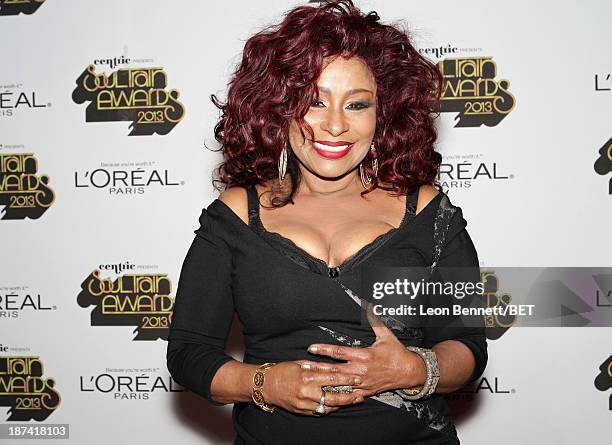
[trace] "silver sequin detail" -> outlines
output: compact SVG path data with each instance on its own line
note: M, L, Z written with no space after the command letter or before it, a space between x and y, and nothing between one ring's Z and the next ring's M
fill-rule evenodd
M457 207L452 205L446 193L441 199L434 222L434 245L432 257L432 264L429 266L430 274L437 264L445 245L447 231L451 220L457 209Z
M333 330L329 328L319 325L319 328L326 332L332 337L339 342L349 346L361 346L362 344L360 340L351 338L349 336L340 334Z

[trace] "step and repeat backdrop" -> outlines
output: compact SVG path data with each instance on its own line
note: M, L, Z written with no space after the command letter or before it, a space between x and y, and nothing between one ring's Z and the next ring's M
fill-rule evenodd
M231 405L216 407L172 381L165 364L168 327L181 266L201 211L217 197L211 182L212 170L221 160L212 131L219 114L209 98L212 93L224 99L228 80L247 38L262 27L280 21L283 13L301 2L237 0L223 2L130 0L0 0L0 424L12 426L68 425L70 441L77 444L136 443L232 443ZM605 1L580 2L398 1L356 1L364 12L376 10L385 23L401 22L411 31L416 47L442 68L447 83L441 108L437 149L445 157L439 179L454 204L461 206L484 269L495 273L495 267L544 267L611 266L612 178L612 3ZM512 320L495 319L489 331L489 365L479 382L448 396L463 443L542 443L573 444L588 438L594 443L609 442L612 407L611 328L532 328L513 326ZM236 319L227 350L238 359L242 358L241 327ZM499 296L504 296L504 283L499 280Z

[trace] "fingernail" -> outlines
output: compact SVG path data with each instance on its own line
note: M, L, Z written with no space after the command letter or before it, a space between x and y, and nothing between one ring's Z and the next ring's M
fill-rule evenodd
M304 369L311 369L311 365L309 364L303 364L300 366Z
M361 378L359 377L355 377L354 379L354 383L356 384L360 384L361 382Z
M318 351L318 347L316 345L313 345L309 346L308 350L311 352L316 352Z

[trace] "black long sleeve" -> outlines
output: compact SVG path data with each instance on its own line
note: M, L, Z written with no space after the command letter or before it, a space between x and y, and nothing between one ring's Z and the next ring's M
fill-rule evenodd
M441 280L447 282L456 280L467 281L474 283L480 281L480 272L478 256L473 243L466 229L467 222L463 217L461 208L458 207L450 222L446 238L446 244L442 251L437 267L445 277ZM425 328L425 346L430 348L437 343L446 340L457 340L469 347L475 358L476 365L472 375L466 382L464 386L477 380L484 373L488 360L487 344L483 317L469 317L470 325L464 325L458 317L449 317L446 321L447 325L440 327L439 319L436 326L429 326ZM479 297L471 298L465 297L462 303L465 307L471 306ZM442 297L436 296L436 298L445 298L445 302L433 302L439 305L452 304L453 297ZM463 318L464 323L468 318Z
M199 219L200 227L195 231L196 235L186 255L182 267L176 294L167 347L167 367L174 380L191 391L200 395L216 405L221 405L211 398L210 384L218 368L233 358L224 352L227 337L233 317L234 307L231 283L232 257L230 248L226 242L214 232L214 225L208 212L204 209Z

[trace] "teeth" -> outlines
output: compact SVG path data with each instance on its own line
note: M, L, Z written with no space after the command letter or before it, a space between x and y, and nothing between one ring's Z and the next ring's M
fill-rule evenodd
M327 151L338 152L345 150L350 145L346 145L334 147L316 142L314 142L314 146L319 149Z

